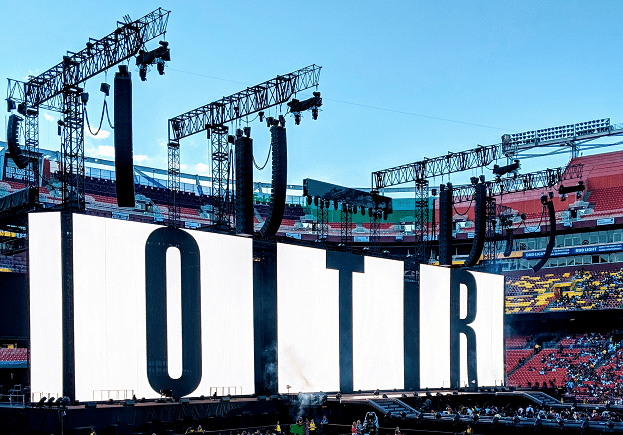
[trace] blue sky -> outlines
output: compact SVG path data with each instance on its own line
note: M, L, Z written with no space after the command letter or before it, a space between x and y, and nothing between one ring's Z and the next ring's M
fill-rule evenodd
M355 187L369 187L372 171L501 141L502 133L524 131L608 117L615 123L623 122L621 111L622 80L620 2L524 1L501 2L425 1L395 1L233 2L185 1L156 3L141 1L126 2L113 1L101 6L82 2L30 2L3 9L3 38L0 44L0 92L6 96L6 78L24 79L28 74L37 75L59 62L66 51L80 51L89 37L100 38L112 31L126 13L136 20L159 6L171 10L167 35L172 55L164 77L151 70L147 82L141 82L132 61L135 163L166 169L167 119L269 79L315 63L323 67L319 86L325 104L317 122L307 115L299 127L288 117L289 183L301 184L304 177ZM204 133L181 140L181 160L184 172L209 174L208 142ZM91 96L88 108L92 125L100 118L103 96L98 90L102 80L112 84L115 69L87 81L86 89ZM61 149L56 131L57 113L41 113L40 146L47 149ZM257 162L264 162L269 145L268 128L257 121L251 124ZM112 135L100 138L86 137L86 154L111 158ZM567 154L553 159L532 159L522 163L523 172L564 165L568 159ZM256 180L269 181L270 171L255 174ZM2 129L0 140L5 140L6 128ZM155 48L158 41L152 41L147 48ZM452 176L453 183L464 179ZM298 98L311 96L310 90Z

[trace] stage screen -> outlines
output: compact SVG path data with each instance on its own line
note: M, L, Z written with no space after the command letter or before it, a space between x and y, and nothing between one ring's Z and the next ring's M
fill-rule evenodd
M40 396L62 397L63 368L62 313L62 303L61 244L60 212L50 212L48 213L32 213L28 214L29 240L30 320L30 351L31 389L33 400L39 400Z
M352 299L340 307L339 275L344 271L328 267L328 254L325 250L278 243L277 253L278 359L279 392L285 393L290 385L290 392L340 391L340 376L352 376L354 390L403 388L404 382L403 300L404 296L403 274L404 267L402 262L371 257L353 256L349 259L361 262L361 272L346 272L352 275ZM340 349L340 310L352 310L352 373L340 373L339 353Z
M148 240L162 226L73 214L75 388L75 397L80 401L118 399L134 395L147 398L161 397L151 384L148 375L147 315L146 282L150 279L146 274L149 246L166 253L166 303L166 315L151 320L151 324L164 325L166 337L163 341L169 373L158 373L174 379L188 377L187 371L182 372L182 355L187 353L200 362L195 373L198 384L187 396L208 395L218 387L218 394L254 394L253 358L252 240L197 231L175 230L190 235L186 237L198 250L197 266L192 270L183 270L182 252L176 247L162 247L157 240L149 245ZM182 345L183 304L197 306L196 316L200 316L200 322L187 327L186 333L197 339L191 352ZM195 272L199 282L196 305L184 302L188 292L182 292L185 276ZM59 274L59 265L48 262L34 265L43 277L47 273ZM48 224L45 237L30 238L38 247L61 229ZM49 322L48 310L35 306L30 318L44 317ZM32 366L33 378L40 373L40 367ZM41 344L33 345L33 355Z
M504 276L464 270L456 270L435 266L420 265L420 388L447 388L501 385L504 380ZM458 330L462 327L474 335L476 343L472 361L477 371L471 375L478 381L469 383L468 370L468 339L465 333ZM469 286L460 282L456 300L451 297L452 273L459 280L468 282ZM458 355L452 355L451 344L453 336L459 342ZM455 374L450 366L453 357L460 361L458 370ZM450 309L452 303L457 304L457 315L453 322ZM473 299L472 313L468 309L468 296ZM451 372L457 379L458 385L452 385ZM467 326L460 326L469 317ZM473 289L470 296L469 285Z

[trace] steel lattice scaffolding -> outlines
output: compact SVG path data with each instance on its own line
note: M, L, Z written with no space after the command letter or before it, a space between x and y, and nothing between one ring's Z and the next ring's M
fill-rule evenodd
M165 33L170 11L159 8L137 20L129 22L117 22L117 28L102 39L89 38L85 48L77 52L68 52L61 62L36 77L32 77L26 82L8 79L7 99L16 105L24 104L26 117L26 147L29 158L38 159L38 109L50 110L62 113L61 136L61 147L63 199L64 208L84 208L84 152L82 92L78 85L86 80L135 55L144 47L145 43ZM33 162L33 177L38 186L38 164ZM28 111L34 111L30 116Z
M63 94L63 122L61 149L62 171L63 202L64 208L74 210L80 210L84 208L84 185L85 181L83 103L81 99L82 89L78 87L67 88Z
M497 238L496 231L497 215L496 198L489 193L486 199L486 234L483 253L482 263L493 268L497 260Z
M213 223L220 225L228 225L229 221L229 195L230 149L228 139L228 126L219 126L211 129L210 137L212 164L212 183L213 207Z
M170 226L178 227L180 220L179 211L180 213L180 187L179 142L177 141L172 141L168 143L168 185L173 187L168 189L169 197L169 212L168 217Z
M328 212L329 202L324 200L318 200L317 207L316 226L317 242L324 244L327 240L328 234L328 221L329 223Z
M227 187L229 183L228 170L231 165L226 133L222 134L222 130L227 128L225 124L272 107L280 105L285 103L298 92L318 86L321 67L316 65L312 65L284 75L279 75L272 79L239 92L169 119L168 126L169 143L206 130L210 131L210 142L212 157L212 171L213 186L212 193L215 203L215 224L230 224L224 221L229 212L225 208L229 206L226 196L229 191ZM171 164L179 165L179 161ZM178 210L174 215L179 216ZM177 220L173 225L178 226ZM169 185L169 189L176 187Z
M352 248L353 236L352 231L353 215L353 211L351 206L347 204L342 204L341 211L340 230L340 239L341 243L345 246L347 250Z
M426 262L426 245L428 237L429 202L428 199L428 181L424 179L415 180L415 221L416 231L414 255L414 260L417 262Z
M40 183L39 176L39 126L38 111L27 112L25 116L25 121L24 125L25 129L25 141L26 155L29 160L29 164L25 169L25 184L28 186L39 187Z

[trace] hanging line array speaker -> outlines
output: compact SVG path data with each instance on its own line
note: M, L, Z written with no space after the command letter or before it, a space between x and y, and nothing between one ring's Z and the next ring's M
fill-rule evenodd
M235 205L236 227L236 233L240 233L252 235L254 230L253 223L254 212L253 203L253 140L248 137L241 136L236 138L235 143Z
M439 265L452 265L452 216L453 202L451 184L448 188L440 189L439 210Z
M131 76L127 69L127 65L121 65L114 79L114 136L115 158L116 186L117 202L119 207L134 207L135 203L133 171L133 151L132 128L132 89Z
M486 223L487 219L486 204L486 184L477 184L475 187L475 192L474 196L475 202L475 224L474 237L470 253L464 264L465 267L472 267L476 265L482 253L484 246L486 235Z
M272 157L272 185L270 202L268 216L260 230L261 236L273 236L277 233L282 221L285 208L287 176L287 151L286 128L279 126L271 126L271 133Z
M506 245L504 253L504 256L507 257L512 253L513 247L513 230L511 229L507 229L506 232Z
M550 233L548 243L545 250L544 254L540 261L532 267L533 271L536 272L540 270L545 264L549 259L555 244L556 231L556 227L555 212L553 201L549 200L545 206L547 207L549 215Z
M9 153L11 158L19 169L24 169L28 164L28 158L23 154L19 144L19 124L23 119L15 114L9 116L7 128L7 142Z

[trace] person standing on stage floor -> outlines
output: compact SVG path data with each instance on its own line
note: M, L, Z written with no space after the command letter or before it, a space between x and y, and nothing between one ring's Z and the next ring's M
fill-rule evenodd
M277 423L275 427L275 432L277 435L281 435L281 428L280 423L278 420Z
M356 424L357 430L357 434L360 435L362 434L363 428L362 424L360 420L357 420L357 426Z
M310 423L309 424L309 434L311 435L315 435L316 433L316 425L314 419L311 419Z
M355 422L354 421L351 427L351 435L357 435L358 433L357 423Z
M401 435L401 433L399 427L396 427L395 431L395 435Z
M305 419L305 435L310 435L310 424L308 419L306 417Z
M320 434L323 434L324 432L324 427L329 423L328 419L326 415L323 415L323 417L321 421L320 428Z

